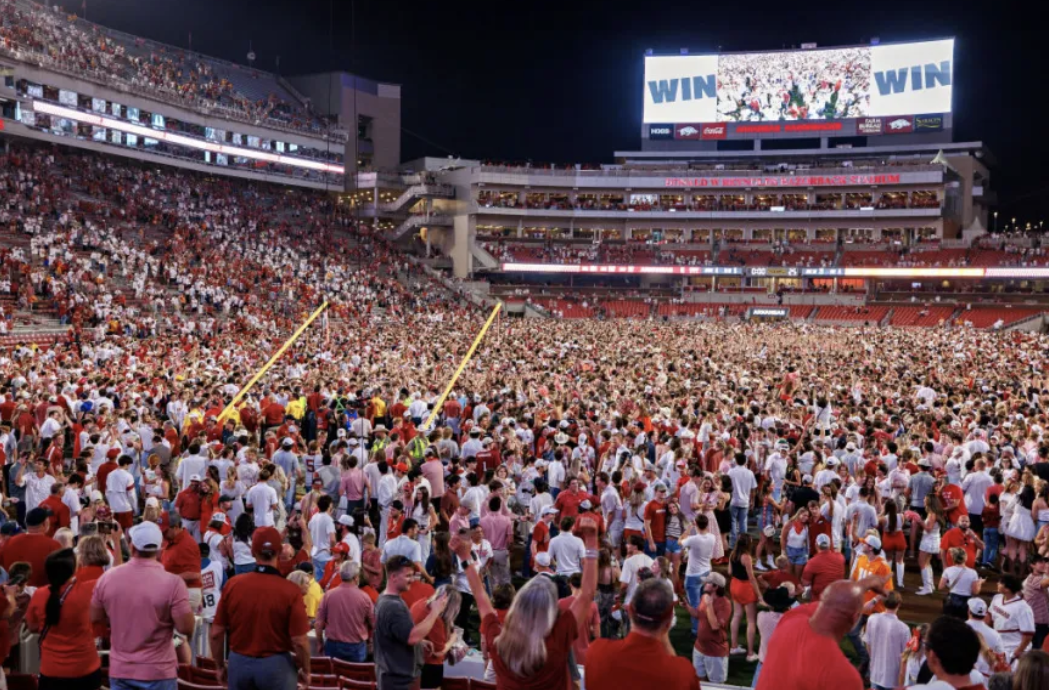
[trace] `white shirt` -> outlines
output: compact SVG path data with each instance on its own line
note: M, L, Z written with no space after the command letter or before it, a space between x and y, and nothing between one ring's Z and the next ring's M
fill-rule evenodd
M246 503L252 507L256 527L275 526L273 508L277 506L279 500L276 491L266 483L258 483L247 492Z
M945 569L942 574L941 579L946 579L950 587L949 592L955 594L965 597L972 597L972 585L979 579L979 575L974 569L963 566L954 565Z
M397 479L393 472L389 471L386 475L382 475L378 483L377 492L377 500L382 509L388 508L394 499L396 493Z
M214 563L219 564L224 570L227 564L225 556L220 552L219 548L224 538L220 533L212 529L208 529L203 536L203 542L209 546L210 552L209 559Z
M994 629L983 622L979 620L969 619L966 623L981 636L984 642L991 651L1000 654L1004 654L1001 637ZM975 669L985 675L990 675L991 669L981 654L977 659Z
M746 467L741 465L736 465L729 470L728 475L732 481L732 489L731 506L736 507L748 507L750 503L750 492L757 488L757 483L754 475L752 471Z
M78 516L81 506L78 493L73 489L67 485L62 497L62 502L70 510L71 520L70 528L75 534L79 534L79 523Z
M202 592L200 616L208 622L213 621L221 595L221 589L225 576L222 565L216 559L211 559L209 565L201 570Z
M697 576L706 574L711 571L711 559L716 547L716 537L710 533L693 534L680 542L680 546L687 551L687 561L686 576Z
M311 558L317 558L318 556L331 557L331 535L336 534L335 524L330 514L326 512L318 512L309 520L308 527L312 543Z
M555 460L548 465L547 474L548 485L552 488L560 489L563 481L566 475L566 472L563 464Z
M362 555L360 542L357 536L351 532L346 532L341 542L348 544L350 551L349 558L359 565L362 565Z
M46 473L42 478L37 476L35 472L29 473L31 469L27 467L23 477L23 482L26 488L26 512L30 511L39 506L41 502L50 496L50 490L56 479L52 476Z
M627 585L626 594L624 600L625 604L629 604L638 585L637 573L644 568L650 568L654 561L644 553L640 552L625 559L621 570L620 583Z
M176 478L183 489L189 485L191 476L198 475L203 478L205 474L206 460L204 457L197 455L186 456L180 463L176 471Z
M886 612L871 615L867 622L863 637L870 649L870 680L872 684L884 687L896 687L902 655L911 636L909 627L899 619L895 613Z
M403 533L394 539L387 541L383 548L382 557L382 562L385 563L392 557L398 555L406 557L414 563L422 565L421 544Z
M105 487L106 498L111 508L114 513L124 513L133 511L132 503L134 492L134 480L130 473L121 467L109 473Z
M961 485L965 495L965 501L969 515L981 515L985 505L985 500L986 490L993 484L993 480L985 470L978 472L973 472L966 476Z
M1020 644L1022 640L1022 633L1034 634L1035 630L1033 611L1020 595L1009 601L1005 601L1002 594L996 594L992 600L989 610L992 616L994 629L998 632L1007 659Z
M585 555L585 546L583 540L568 532L562 532L551 540L548 547L551 558L555 561L557 574L568 575L581 572L581 561Z
M62 424L52 417L48 417L40 428L40 435L42 439L46 440L52 437L61 430Z

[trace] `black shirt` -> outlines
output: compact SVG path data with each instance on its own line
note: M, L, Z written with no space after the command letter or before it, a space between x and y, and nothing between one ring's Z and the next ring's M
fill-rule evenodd
M408 640L414 625L409 609L401 597L382 593L377 602L375 608L376 624L374 642L374 653L379 690L409 690L421 666L421 655L417 655L421 645L409 645Z
M815 501L818 503L820 499L820 494L809 486L801 486L794 491L792 498L796 510L803 507L807 507L810 501Z

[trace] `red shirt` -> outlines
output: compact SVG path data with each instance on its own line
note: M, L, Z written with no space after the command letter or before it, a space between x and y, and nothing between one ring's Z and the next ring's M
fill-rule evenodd
M665 542L666 503L655 500L646 503L644 514L644 520L651 523L651 539L656 542Z
M242 655L254 657L268 657L293 651L292 638L306 635L310 628L300 587L280 576L277 570L269 568L262 572L256 571L242 574L229 580L223 589L214 623L227 629L230 650Z
M574 492L565 490L558 493L554 506L560 511L557 518L572 517L577 517L579 513L579 504L591 497L586 492L578 490Z
M607 690L631 690L650 687L662 690L700 690L700 685L694 669L689 659L668 654L663 643L657 639L632 632L623 640L601 639L594 641L588 651L588 663L585 676L591 687Z
M10 654L11 638L7 612L10 604L6 596L0 598L0 658L5 659Z
M71 526L71 516L69 508L64 504L58 496L50 495L40 503L40 507L49 508L53 515L49 523L48 536L53 537L59 528L66 528Z
M266 424L272 426L281 424L284 421L285 411L284 407L278 402L272 402L263 409L263 416Z
M843 554L828 550L823 552L819 552L806 563L802 573L802 580L811 583L813 589L812 594L813 600L817 600L824 589L832 583L845 577L845 560Z
M104 494L106 490L108 475L114 470L118 469L118 463L114 460L108 460L100 465L97 472L96 484Z
M198 490L188 488L179 493L176 498L175 504L176 512L185 520L199 521L202 513L202 499Z
M53 678L76 678L96 671L100 666L100 658L94 644L95 632L89 616L90 603L96 584L96 580L82 581L78 577L66 596L58 623L50 628L41 644L40 673ZM26 620L32 629L41 630L45 624L45 608L52 587L47 586L36 589L26 612ZM67 585L60 588L63 593L67 590Z
M941 499L946 503L951 503L956 505L947 514L947 518L951 523L956 525L961 517L967 514L967 510L964 500L964 494L960 486L949 484L941 488Z
M574 687L568 673L567 662L571 648L578 635L578 628L575 618L570 614L560 612L552 629L545 639L546 653L546 662L542 668L527 679L522 679L512 673L500 659L495 639L501 631L502 626L495 614L489 614L482 620L481 631L489 651L500 690L532 690L539 687L545 690L570 690Z
M839 647L839 641L831 637L820 635L813 630L809 620L819 606L818 602L798 607L787 613L781 618L768 645L766 657L756 690L822 690L829 687L838 690L862 690L864 686L858 671L849 661Z
M55 540L46 534L34 533L27 533L11 537L4 545L0 557L0 565L9 571L13 564L22 561L29 563L32 567L32 575L28 582L31 587L43 587L49 584L45 570L44 563L48 555L61 549L61 545Z
M533 542L536 546L536 554L548 551L550 530L545 521L540 520L533 530Z
M414 604L420 600L424 601L434 594L435 588L424 581L420 579L415 579L407 591L401 593L401 598L411 610Z
M966 565L970 568L974 568L977 550L976 545L960 528L956 527L947 531L943 536L941 543L941 551L946 552L953 548L961 548L965 550L966 554ZM948 563L954 563L950 560L947 560Z
M592 601L589 613L578 627L578 636L573 644L573 649L577 663L585 666L591 639L591 632L600 626L600 616L596 602ZM571 607L575 600L575 595L559 599L558 606L562 614L571 615Z
M791 573L779 569L762 576L770 589L774 589L780 587L786 582L790 582L794 584L796 588L800 590L801 586L800 579Z
M278 569L283 577L287 577L296 567L300 563L309 562L310 558L305 549L301 548L291 559L286 560L282 559L278 559ZM322 577L326 577L330 579L331 575L334 574L336 566L332 560L325 567ZM323 590L324 584L319 581Z
M694 648L706 657L729 657L728 625L731 617L732 605L727 597L712 596L706 600L713 608L715 620L719 623L716 628L710 624L707 613L707 603L701 603L699 607L698 630Z
M438 618L424 639L431 643L433 652L442 650L447 643L447 631L443 618ZM413 622L417 624L424 620L430 611L425 599L420 599L408 605ZM424 663L428 665L443 665L445 656L429 652L424 655ZM402 598L408 593L402 593Z
M189 532L183 529L167 546L163 551L161 559L164 567L167 572L178 575L185 573L195 573L196 577L189 580L185 580L187 588L202 588L202 583L200 578L201 570L201 560L199 548L196 542Z

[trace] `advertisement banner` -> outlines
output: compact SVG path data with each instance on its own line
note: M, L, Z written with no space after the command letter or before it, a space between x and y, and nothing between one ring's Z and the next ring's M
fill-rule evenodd
M646 56L645 61L643 123L687 122L711 122L717 120L717 82L718 56L682 55L678 56Z
M867 114L873 116L887 116L899 113L944 113L951 112L953 72L954 39L945 40L875 46L871 48L869 107Z
M941 114L933 115L917 115L914 119L914 131L919 132L927 132L942 131L944 128L944 116Z
M710 187L731 188L766 187L783 187L790 188L801 187L900 184L901 178L900 174L853 174L849 175L832 175L798 176L776 175L766 176L665 178L664 187L706 188Z
M882 118L874 117L867 117L859 120L857 124L857 133L865 135L877 135L882 133L883 129L883 123Z
M672 140L674 137L674 125L670 124L650 124L648 127L648 138L651 140Z
M674 131L674 139L679 140L700 140L701 136L703 125L698 123L675 124Z
M717 123L715 124L704 124L701 129L701 138L704 140L722 140L727 138L727 124L723 123Z
M914 118L911 116L900 116L887 119L884 126L884 133L889 134L905 134L914 132Z

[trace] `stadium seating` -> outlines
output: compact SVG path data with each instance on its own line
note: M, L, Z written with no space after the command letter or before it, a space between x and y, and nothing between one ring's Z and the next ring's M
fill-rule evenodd
M994 306L975 306L970 310L963 310L956 318L963 323L971 323L974 328L981 329L992 328L998 321L1002 321L1002 326L1004 327L1043 313L1049 310L1039 308Z
M947 322L955 310L954 306L934 306L930 307L908 306L898 306L892 308L893 312L888 325L897 326L907 326L934 327Z
M610 300L601 304L610 318L645 318L649 316L651 312L651 305L643 301L629 300Z
M867 306L863 307L847 306L820 306L814 320L819 321L851 321L878 325L888 312L889 307L883 306Z

